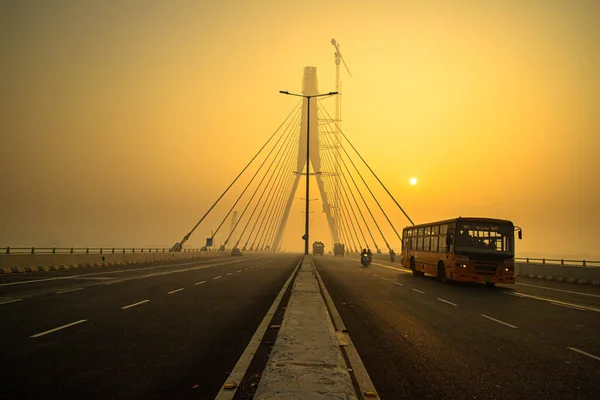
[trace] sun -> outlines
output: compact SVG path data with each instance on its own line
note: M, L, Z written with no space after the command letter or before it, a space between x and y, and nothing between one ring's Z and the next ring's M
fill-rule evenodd
M411 180L409 181L411 185L416 185L417 183L417 178L413 177L409 179Z

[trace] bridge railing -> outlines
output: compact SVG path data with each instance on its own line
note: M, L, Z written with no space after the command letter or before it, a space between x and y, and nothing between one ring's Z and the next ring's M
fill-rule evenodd
M169 248L114 248L92 247L72 247L68 248L60 247L6 247L4 248L0 248L0 254L8 255L25 254L29 255L42 254L114 254L137 253L151 253L168 252ZM198 252L202 249L182 249L182 252Z
M518 257L514 260L521 263L542 264L558 265L567 266L573 266L596 267L600 267L600 261L588 260L578 260L560 259L538 258L522 257Z

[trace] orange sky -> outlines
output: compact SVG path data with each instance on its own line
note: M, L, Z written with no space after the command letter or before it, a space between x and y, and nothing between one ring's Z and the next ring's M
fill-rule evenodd
M600 259L599 211L600 89L600 19L600 1L442 1L280 1L56 1L0 2L0 53L2 57L0 95L0 245L169 246L189 230L292 109L296 101L278 94L279 90L300 91L304 65L318 67L320 91L335 90L332 36L338 40L353 77L343 72L343 129L416 223L461 216L489 216L509 219L524 228L524 240L518 243L518 254L579 255ZM302 203L296 200L282 247L302 249ZM189 245L198 247L221 218L216 214L201 225ZM316 212L311 238L329 241L323 215ZM385 203L399 229L408 223L389 201ZM414 188L407 183L412 175L420 180ZM334 113L334 101L326 100L329 113ZM389 230L391 245L399 247Z

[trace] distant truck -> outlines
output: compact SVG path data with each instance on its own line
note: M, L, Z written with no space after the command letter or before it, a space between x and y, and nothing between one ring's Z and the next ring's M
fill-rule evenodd
M325 247L323 243L319 241L317 241L313 243L313 255L324 255L324 247Z
M344 256L345 252L345 245L342 243L335 243L334 246L334 256L339 256L337 255Z

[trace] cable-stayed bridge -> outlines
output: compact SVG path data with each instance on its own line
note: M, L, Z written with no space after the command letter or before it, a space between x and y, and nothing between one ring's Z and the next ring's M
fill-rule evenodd
M0 257L0 339L3 343L0 398L191 399L422 399L507 398L596 399L600 390L600 270L598 262L565 260L519 260L502 250L515 244L499 228L483 230L469 225L464 231L487 246L500 240L502 248L480 250L489 259L473 261L455 247L462 243L444 231L457 220L412 229L412 220L341 128L339 116L331 117L319 95L315 68L305 68L302 99L181 240L170 249L26 249L4 248ZM294 197L313 178L331 243L344 244L347 251L343 257L314 256L280 251L286 235L308 242L325 240L310 229L296 232L288 230ZM491 290L480 283L457 281L468 276L488 279L497 273L514 279ZM211 232L202 249L189 248L189 240L196 231ZM356 253L365 248L374 249L373 264L363 268ZM403 243L403 263L394 262L394 243ZM310 221L311 191L306 190L304 221ZM435 253L435 263L422 256Z
M353 254L365 248L372 249L378 254L394 252L382 227L389 228L400 242L401 238L397 225L412 224L412 221L339 126L339 120L331 116L318 97L303 98L290 113L209 209L183 238L172 247L172 251L179 251L227 193L236 189L239 194L207 240L205 248L215 247L222 251L229 249L238 249L242 251L279 251L289 218L293 201L303 177L307 179L314 175L327 224L330 244L342 244ZM405 221L393 222L372 189L372 185L380 185L406 217ZM302 85L302 96L318 96L318 83L316 67L305 67ZM227 220L236 209L240 211L222 243L215 243L214 238L226 225ZM367 168L367 174L361 172L359 165ZM308 242L311 238L298 235ZM239 236L232 242L234 232ZM307 205L311 199L306 198Z

